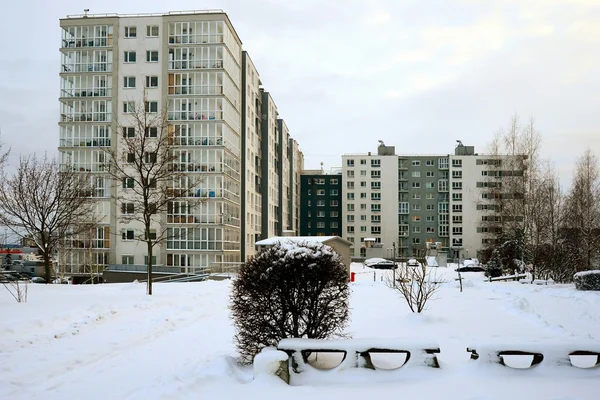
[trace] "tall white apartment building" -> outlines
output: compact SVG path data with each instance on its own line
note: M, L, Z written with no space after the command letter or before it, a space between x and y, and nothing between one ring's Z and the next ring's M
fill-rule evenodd
M134 133L127 127L131 122L130 108L143 102L147 113L168 112L168 134L176 145L177 167L189 172L190 179L198 183L190 195L204 198L198 207L185 207L185 198L173 203L160 221L167 227L171 239L155 252L155 272L197 272L209 266L240 262L255 253L254 243L259 236L280 234L277 206L282 202L279 175L284 167L277 164L278 136L276 108L269 95L266 102L258 73L250 58L242 49L242 43L228 17L222 10L125 15L110 14L69 16L60 20L61 38L60 152L62 164L93 175L97 212L102 218L95 233L93 253L98 265L129 270L143 267L147 256L144 244L132 239L136 224L122 222L120 215L127 211L127 205L119 204L120 196L127 188L113 182L104 174L105 149L119 149L123 137ZM62 262L74 272L82 263L81 256L72 251Z

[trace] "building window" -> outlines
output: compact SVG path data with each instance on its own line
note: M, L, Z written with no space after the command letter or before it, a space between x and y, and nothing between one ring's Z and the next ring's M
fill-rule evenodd
M421 217L417 215L415 215L411 217L412 222L419 222L421 221Z
M381 200L381 193L377 192L379 193L371 193L371 200L377 201Z
M371 189L381 189L381 182L377 181L375 182L371 182Z
M462 167L462 159L452 159L452 167Z
M133 265L134 263L134 256L132 255L122 255L122 264L127 265Z
M125 101L127 102L123 102L123 113L134 113L135 111L135 102L133 101Z
M347 177L352 178L354 177L354 171L352 170L348 170L347 173Z
M134 188L135 181L134 178L128 177L124 178L123 177L122 186L124 188Z
M135 88L136 84L136 78L133 76L127 76L125 77L124 78L124 82L123 87L126 88Z
M374 212L380 212L381 210L381 204L371 204L371 211Z
M361 181L360 184L361 187L366 187L366 181Z
M462 201L462 193L452 193L452 200L455 201Z
M136 52L134 51L125 51L124 54L124 62L127 63L135 63L136 61Z
M316 192L316 193L318 196L322 196L325 195L325 190L323 189L318 189Z
M426 219L427 222L435 222L435 216L427 216Z
M347 232L350 233L354 233L354 226L347 226Z
M455 223L462 223L462 215L453 215L452 218L452 222Z
M330 228L334 228L337 229L338 227L338 222L331 222L330 224Z
M381 171L379 170L375 170L377 171L371 171L371 178L380 178L381 176Z
M381 232L381 227L379 226L372 226L371 229L371 234L380 234Z
M425 186L427 190L428 189L432 189L435 188L435 183L433 182L426 182Z
M426 171L426 177L433 177L435 176L435 172L433 171Z
M420 166L420 161L418 160L413 160L411 164L413 166Z
M435 228L433 227L427 227L426 230L427 233L435 233Z
M427 193L426 195L426 199L430 200L433 199L434 199L434 194L432 193Z
M453 170L452 173L452 178L457 179L461 179L462 177L462 170Z
M420 238L416 237L418 238L412 238L412 243L417 245L421 243L421 242Z
M421 187L420 184L420 182L412 182L412 187L413 189L417 189Z
M399 214L408 214L409 212L409 203L407 202L400 202L399 205Z
M347 183L347 188L350 189L354 189L354 183L355 182L349 181Z
M360 208L361 210L365 210L367 209L367 205L365 204L360 204Z
M462 235L463 229L462 227L452 227L452 231L453 235Z
M378 159L372 159L371 162L371 167L380 167L381 163L382 162Z
M443 169L448 169L449 163L448 158L439 158L438 161L438 168Z
M145 28L147 28L147 32L146 36L149 37L158 37L159 35L159 26L157 25L149 25Z
M354 204L347 204L347 211L354 211Z
M337 207L339 205L337 200L331 200L330 203L330 207Z
M347 162L347 166L350 167L354 167L354 160L352 159L348 159Z
M333 196L337 196L338 194L338 190L336 189L331 189L330 191L330 195Z
M415 200L421 199L421 194L419 193L412 193L412 199L417 199Z
M325 205L325 201L323 200L318 200L317 203L317 207L324 207Z
M158 86L158 76L146 76L146 88L157 88Z
M462 188L462 182L460 181L458 182L452 182L452 189L455 190L461 190Z
M325 222L317 222L317 228L320 229L324 229L325 227Z
M452 211L455 212L462 212L462 204L453 204L452 207Z
M152 265L156 265L157 261L157 256L152 256ZM145 255L144 258L144 264L146 265L148 264L148 260L149 260L147 255Z
M332 179L330 181L331 186L332 185L337 185L338 183L338 179L336 178Z
M365 199L367 198L367 194L363 192L361 194L360 192L360 197L361 199Z
M339 214L338 215L338 211L331 211L330 213L330 217L335 218L337 218Z
M366 165L366 159L361 159L360 162L361 165Z
M146 61L149 62L159 62L158 51L154 50L149 50L147 51L146 52Z
M426 160L426 166L434 166L434 160Z
M121 213L124 214L134 214L134 204L132 203L122 203L121 206Z
M347 192L347 199L350 200L354 200L354 198L355 194L353 192L349 192L348 194Z
M354 215L347 215L347 221L350 222L354 222Z
M421 227L419 226L413 226L413 228L412 232L415 233L421 233Z
M429 211L435 211L435 205L433 204L427 204L426 206L426 210Z
M418 211L421 210L421 205L419 204L413 204L412 206L412 210L414 211Z
M421 176L420 173L420 171L412 171L412 177L417 177L417 178Z
M381 221L381 215L371 215L371 222L374 223L380 223Z
M126 157L126 161L129 163L134 163L135 161L135 154L133 153L127 153Z
M145 136L154 138L158 137L158 127L146 127L145 130Z
M130 229L125 229L127 230L122 230L122 240L134 240L135 236L135 234L134 230Z
M122 130L124 139L125 138L131 138L135 137L135 128L133 127L123 127Z
M157 113L158 111L158 102L156 101L146 101L145 104L145 112L150 113Z
M127 38L136 38L137 34L137 30L135 26L126 26L125 28L125 32L124 37Z

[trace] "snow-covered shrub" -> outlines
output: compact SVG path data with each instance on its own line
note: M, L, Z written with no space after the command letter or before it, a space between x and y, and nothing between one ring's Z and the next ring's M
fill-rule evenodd
M241 267L237 278L233 283L230 308L236 329L235 341L243 362L252 362L254 356L267 346L276 346L282 338L311 338L324 339L341 333L347 322L349 316L348 303L349 292L347 270L340 257L331 247L321 244L303 244L285 243L275 245L259 254Z
M501 261L499 252L496 250L494 250L490 259L485 266L485 276L490 278L502 276L503 272L502 262Z
M589 290L600 291L600 270L591 270L579 272L574 275L574 281L576 289L581 290Z

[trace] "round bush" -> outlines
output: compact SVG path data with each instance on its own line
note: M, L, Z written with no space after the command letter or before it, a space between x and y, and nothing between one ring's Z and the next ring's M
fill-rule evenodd
M581 290L592 290L596 291L600 290L600 270L591 270L579 272L574 275L574 281L576 289Z
M339 256L331 247L320 244L296 244L286 243L275 245L259 254L241 267L231 293L230 307L236 330L235 341L243 362L252 362L254 356L267 346L277 346L280 340L286 338L312 338L323 339L341 334L349 318L348 302L349 292L347 271Z

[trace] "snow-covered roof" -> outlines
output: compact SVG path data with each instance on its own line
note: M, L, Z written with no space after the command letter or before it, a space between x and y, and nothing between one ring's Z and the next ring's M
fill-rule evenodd
M333 239L339 239L344 242L351 243L337 236L277 236L265 239L256 242L255 244L259 246L269 246L273 245L277 243L303 243L312 244L325 243Z

